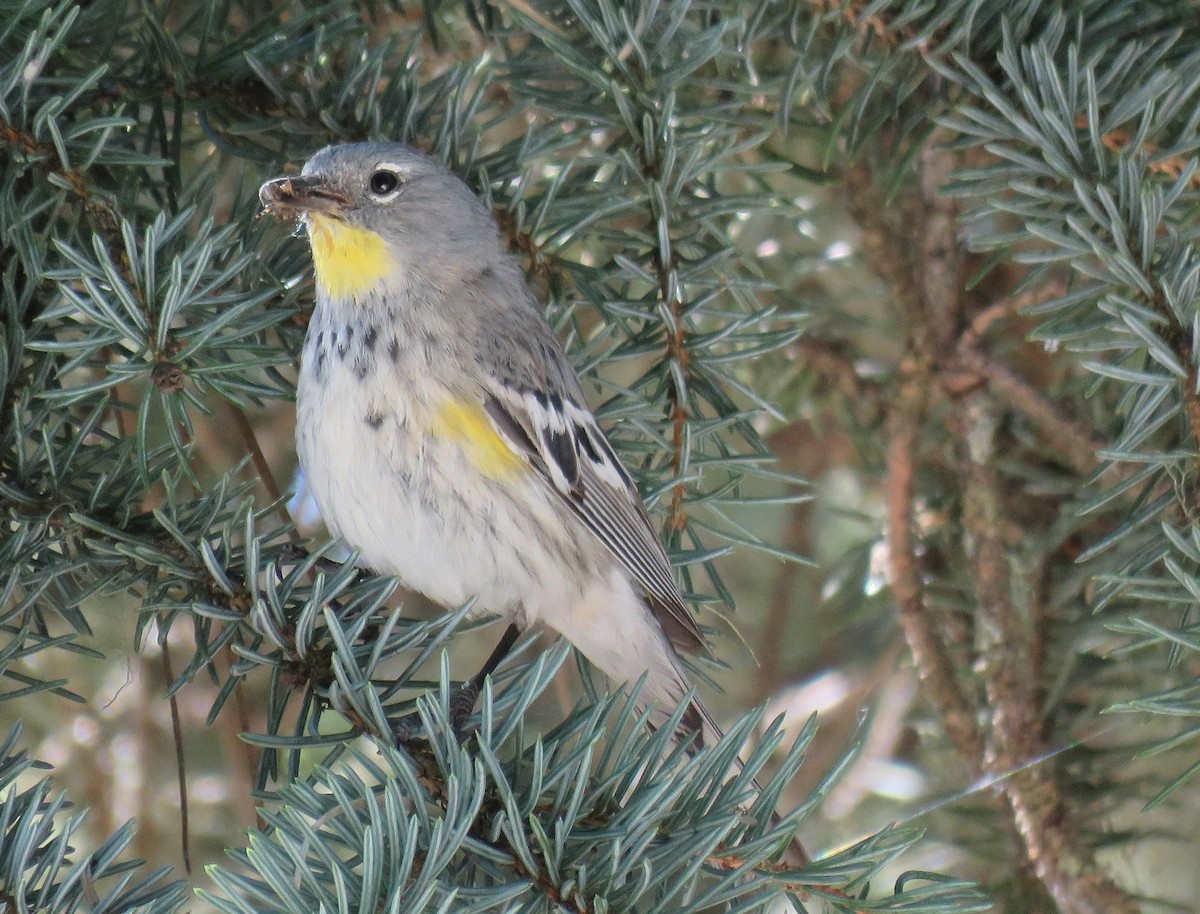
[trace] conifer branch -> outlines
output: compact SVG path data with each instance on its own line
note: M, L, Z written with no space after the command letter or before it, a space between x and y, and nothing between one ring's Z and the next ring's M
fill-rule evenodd
M985 385L989 392L1011 409L1028 419L1038 430L1049 445L1078 473L1088 475L1095 471L1100 463L1097 453L1105 447L1105 442L1083 423L1069 416L1037 389L1017 376L1012 370L981 350L970 345L959 345L956 350L962 369Z
M888 420L887 453L887 537L890 586L897 605L899 620L927 697L936 708L949 739L961 755L972 762L982 757L983 742L976 723L976 710L959 683L956 671L923 597L922 574L918 563L912 530L914 505L917 499L916 476L918 435L925 412L925 386L916 375L903 378Z
M35 159L42 170L61 179L81 202L88 221L98 236L102 238L111 258L123 272L127 281L129 264L120 230L122 215L115 200L93 187L85 173L64 163L54 147L40 142L29 132L9 122L0 114L0 142L19 150L23 155Z
M1044 732L1036 686L1042 671L1030 665L1039 654L1028 617L1012 602L1008 553L997 532L1002 525L1003 511L995 469L995 440L997 419L984 394L975 394L962 401L958 413L962 444L963 523L967 532L979 621L975 628L980 670L992 715L981 769L1002 778L1002 789L1010 804L1015 825L1033 869L1064 914L1136 914L1140 906L1103 871L1092 850L1081 839L1075 813L1064 801L1061 788L1046 765L1029 767L1026 762L1045 753Z
M1020 839L1036 876L1066 912L1134 911L1132 901L1103 873L1062 804L1061 787L1046 766L1026 770L1024 761L1042 754L1040 705L1035 688L1040 673L1027 667L1032 657L1040 655L1010 602L1003 515L993 471L995 418L982 407L986 394L972 393L959 374L965 370L1032 421L1080 473L1095 470L1100 443L1085 427L1065 419L1048 400L978 348L978 340L989 325L1011 310L1013 302L996 302L959 331L958 246L952 213L932 204L949 173L943 156L927 156L921 215L917 216L927 273L906 278L903 236L890 234L868 202L856 210L868 223L868 257L907 305L910 359L904 365L888 423L888 538L891 585L899 610L900 622L928 697L938 709L948 736L972 770L1005 777L1014 833ZM956 426L972 461L960 483L977 597L977 632L988 704L980 707L959 684L959 677L921 596L921 582L911 538L917 439L931 392L941 390L959 404L955 409L970 417ZM994 712L985 736L977 723L986 706ZM973 450L986 445L986 456Z

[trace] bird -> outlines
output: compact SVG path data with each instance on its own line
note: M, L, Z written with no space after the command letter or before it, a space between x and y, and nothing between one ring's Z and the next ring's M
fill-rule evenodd
M329 531L359 553L361 563L448 608L474 601L473 612L503 616L512 622L491 666L523 631L538 623L561 634L614 682L626 684L645 677L638 699L652 726L660 726L686 701L676 736L703 747L722 735L711 712L694 693L682 659L707 653L706 639L686 603L637 487L587 404L580 381L493 214L465 182L439 161L402 142L364 142L328 146L310 157L299 175L269 180L259 191L264 211L300 223L311 247L316 295L302 350L297 392L297 452L310 492Z

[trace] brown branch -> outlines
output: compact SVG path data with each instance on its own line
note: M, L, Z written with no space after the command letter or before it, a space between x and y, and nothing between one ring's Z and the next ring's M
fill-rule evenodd
M911 377L902 381L900 391L887 423L886 529L890 586L899 610L899 621L927 698L939 712L948 737L961 756L969 760L978 760L982 755L983 743L977 727L971 703L959 684L953 663L945 649L925 602L912 528L912 512L917 493L915 481L917 438L924 415L926 386L919 378Z
M286 526L290 526L290 537L293 542L299 542L299 535L286 504L282 500L282 491L262 450L253 427L243 409L231 401L226 402L239 434L250 455L260 481L270 498L276 505L276 513Z
M190 848L190 832L189 799L182 727L177 694L173 692L168 698L175 758L180 819L180 835L182 859L185 872L189 878L193 875ZM172 686L175 680L166 633L163 630L161 642L161 658L168 689Z
M924 594L913 531L918 443L930 396L946 395L963 403L978 403L983 385L1022 412L1079 467L1094 470L1098 443L1089 428L1066 420L1060 409L977 346L988 328L1020 307L1018 300L996 302L963 325L962 254L956 238L957 215L951 203L939 200L938 191L954 164L945 152L928 146L918 157L919 190L905 198L899 217L881 214L873 205L870 174L856 177L852 209L863 228L864 249L875 272L890 284L901 311L907 343L896 396L887 420L887 535L891 589L899 610L899 619L925 693L940 714L948 739L974 771L1004 777L1008 812L1002 819L1039 883L1068 914L1132 911L1128 897L1100 870L1060 802L1057 782L1045 768L1023 768L1041 749L1041 705L1038 699L1039 680L1028 667L1038 648L1030 631L1018 641L1003 626L1017 624L1009 600L1005 545L998 488L982 488L978 479L963 479L962 497L974 524L969 541L980 604L976 633L993 665L982 677L996 720L985 736L977 716L984 707L962 683ZM993 473L986 459L979 472Z
M1023 295L1001 299L977 313L961 331L961 252L956 240L956 214L951 204L942 202L937 190L951 173L953 161L947 153L930 146L919 156L922 204L920 215L899 207L900 219L886 212L869 171L861 165L847 170L846 181L851 188L850 207L862 231L864 252L875 273L888 282L901 306L911 349L921 368L937 372L937 378L954 395L983 382L1002 400L1026 417L1067 460L1072 468L1085 475L1094 472L1100 463L1096 455L1104 444L1086 424L1067 417L1057 405L979 348L980 339L998 321L1006 319L1024 307L1063 294L1065 288L1057 281ZM852 360L831 352L813 352L813 357L822 359L822 367L835 373L841 384L855 378ZM911 233L904 225L921 227L918 233L922 259L913 263ZM1196 410L1196 429L1200 440L1200 400Z
M96 231L100 235L119 269L127 275L129 265L120 232L120 214L112 200L102 198L91 186L82 172L66 165L61 159L53 146L39 143L33 135L0 117L0 142L18 148L27 155L44 159L46 171L61 178L82 202L84 212Z
M985 383L989 391L1009 407L1025 416L1075 472L1085 476L1094 472L1101 465L1097 454L1105 445L1090 426L1067 415L1041 392L1019 377L1010 369L982 351L968 345L959 345L958 350L959 365Z
M949 181L958 163L956 156L939 145L942 140L941 131L935 131L917 157L920 199L920 221L914 224L920 264L914 271L914 279L919 291L926 324L909 331L931 336L939 359L952 350L963 323L963 274L964 251L958 240L958 206L954 199L940 193L941 188Z
M990 774L999 777L1027 857L1036 874L1064 914L1137 914L1138 905L1103 872L1079 831L1073 814L1064 802L1052 773L1046 767L1026 765L1044 752L1043 729L1037 693L1037 679L1028 668L1037 645L1028 618L1012 602L1007 549L999 534L1002 518L1000 483L994 468L996 418L985 394L974 394L960 406L960 430L965 452L960 466L964 525L976 594L978 671L984 682L992 719L982 763Z
M241 738L241 734L250 733L254 730L247 708L243 678L239 677L234 689L233 701L234 714L220 714L213 724L230 766L227 777L231 785L230 800L235 810L240 827L255 828L262 826L254 796L255 772L261 750ZM219 655L224 667L220 673L226 676L232 676L232 666L237 657L231 648L226 648Z
M926 693L939 709L950 741L968 758L978 759L982 744L974 713L974 705L959 683L952 660L936 628L936 621L925 603L912 532L918 438L927 406L928 390L962 324L961 277L963 255L957 239L957 210L954 202L939 195L939 188L950 177L955 161L952 154L938 147L935 133L918 156L919 187L908 203L917 211L906 213L908 232L890 232L885 245L894 272L902 269L908 274L902 287L910 298L907 309L905 330L913 364L906 371L902 366L899 396L887 422L887 529L892 586L900 611L900 622Z
M973 382L970 386L985 384L990 392L1007 406L1026 417L1076 472L1087 477L1101 465L1097 454L1106 444L1089 425L1068 415L1055 403L982 348L982 339L994 325L1013 316L1024 307L1060 296L1067 291L1063 283L1055 281L1019 296L1002 298L978 312L961 334L956 345L957 369L966 374Z
M1002 297L983 308L973 316L959 339L959 346L976 346L989 331L997 324L1012 318L1025 308L1061 297L1067 293L1068 288L1065 282L1060 279L1052 279L1044 284L1019 295Z
M925 694L941 716L949 740L966 760L979 759L983 746L970 700L964 692L925 599L913 531L918 441L936 368L942 359L938 340L948 337L945 329L936 336L928 330L936 323L946 323L951 334L959 323L958 280L960 254L956 251L953 211L937 201L937 181L927 179L918 193L905 196L896 206L887 206L868 167L854 164L845 173L846 186L850 188L849 209L861 229L863 253L874 272L888 284L899 307L906 336L906 354L886 422L886 530L890 587L899 611L899 620ZM950 173L946 154L928 146L918 161L941 176ZM917 245L913 243L913 226L921 227Z
M781 563L771 593L757 648L758 668L754 690L757 701L765 701L775 694L780 685L782 648L787 642L786 635L800 575L800 564L791 561ZM807 553L810 542L811 504L806 502L790 505L784 536L784 547L800 554Z

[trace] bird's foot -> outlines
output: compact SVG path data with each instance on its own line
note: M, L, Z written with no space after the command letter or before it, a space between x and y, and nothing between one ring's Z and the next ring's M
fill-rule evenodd
M283 566L298 564L307 559L311 555L308 550L297 544L289 542L281 546L280 550L275 563L277 574L281 575ZM345 563L322 555L314 563L315 570L332 576L344 569ZM371 573L363 569L357 569L354 583L360 583L368 577Z
M473 677L462 684L450 698L449 707L450 724L460 744L470 733L467 729L469 718L473 712L486 678L495 671L520 637L521 629L515 624L510 624L483 666ZM421 728L420 718L415 712L400 719L392 728L398 746L411 741Z
M459 687L449 699L449 720L453 733L460 744L474 731L468 729L469 721L479 697L479 685L473 680L468 680ZM393 724L393 735L398 745L403 746L414 740L423 728L419 714L413 712L402 717Z

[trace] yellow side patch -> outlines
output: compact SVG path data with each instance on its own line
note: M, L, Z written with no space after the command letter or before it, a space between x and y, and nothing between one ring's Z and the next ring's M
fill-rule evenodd
M382 237L371 231L350 226L339 220L319 213L309 213L309 234L316 280L321 290L334 299L356 298L370 291L395 268L395 263Z
M513 450L497 431L482 406L458 401L447 401L437 410L431 431L435 435L453 440L461 446L469 461L488 478L502 482L509 481L519 477L529 468L525 458Z

